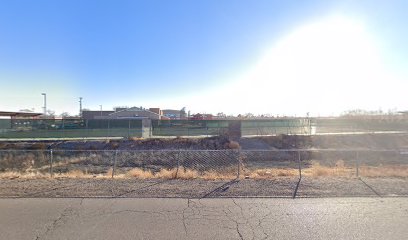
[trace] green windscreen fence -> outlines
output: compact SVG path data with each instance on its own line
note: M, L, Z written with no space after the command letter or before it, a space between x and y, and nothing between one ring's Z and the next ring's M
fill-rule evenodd
M69 119L0 119L0 138L87 138L110 137L142 137L142 120L138 119L117 119L109 120L105 119L99 120Z
M386 117L377 119L353 118L317 118L313 120L312 124L314 127L316 133L347 133L366 132L370 133L375 132L387 132L391 131L404 132L408 130L408 118L402 117Z
M282 119L248 120L242 121L241 128L241 133L243 136L252 135L268 135L291 134L306 134L310 133L311 123L310 119L292 118L294 119Z
M220 135L224 134L228 128L228 121L222 120L152 120L152 134L156 136L199 136Z
M148 137L152 136L163 137L190 136L215 136L229 134L231 123L240 122L237 126L241 136L258 136L288 134L312 134L361 132L365 133L393 131L405 132L408 128L408 119L404 118L374 119L367 119L357 118L353 119L347 118L277 118L273 119L227 120L149 120L152 124L143 125L141 119L98 119L94 120L74 119L0 119L0 138L4 139L35 138L99 138L122 137Z

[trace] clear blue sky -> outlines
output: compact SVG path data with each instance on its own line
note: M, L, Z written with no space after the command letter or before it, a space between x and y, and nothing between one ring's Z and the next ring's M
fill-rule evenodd
M78 111L78 97L83 97L84 108L98 109L101 104L105 110L117 106L136 106L170 108L180 109L185 106L193 112L217 113L221 111L234 114L246 112L301 115L311 111L314 115L336 114L347 109L360 108L373 109L408 108L403 92L393 93L387 101L380 101L378 95L384 92L406 87L408 59L408 1L383 1L365 0L335 1L211 0L167 1L163 0L129 1L117 0L107 1L97 0L43 1L2 0L0 8L0 81L1 85L0 110L18 110L27 108L42 111L42 92L47 92L49 108L59 113L66 111L76 115ZM310 45L300 45L301 38L313 35L310 41L317 42L332 28L342 27L342 32L331 33L337 36L349 35L339 42L331 38L324 41L334 41L330 48L320 49L317 43L317 52L336 50L344 41L359 50L366 45L374 46L359 54L361 60L376 58L377 62L361 67L367 70L381 68L381 73L373 72L368 75L358 72L351 75L363 77L345 81L340 78L318 73L321 79L314 81L319 66L310 71L302 72L288 80L285 72L278 76L279 69L287 68L290 74L298 70L292 59L302 59L316 63L329 62L328 66L333 72L340 71L347 58L354 59L352 55L345 56L341 63L332 59L312 59L315 51L298 54ZM346 102L334 98L330 91L336 92L336 85L346 85L355 88L350 101ZM307 92L314 95L324 91L324 95L312 99L303 105L299 104L309 98ZM371 89L371 76L380 76ZM358 44L354 42L354 33L360 34ZM281 65L281 58L290 58L285 60L288 65ZM342 88L342 94L348 97L347 88ZM318 105L322 102L330 103L332 107ZM348 72L355 68L351 65L343 70ZM292 54L290 49L302 49ZM354 25L364 26L355 30ZM339 21L331 19L336 16ZM374 50L375 56L370 55Z

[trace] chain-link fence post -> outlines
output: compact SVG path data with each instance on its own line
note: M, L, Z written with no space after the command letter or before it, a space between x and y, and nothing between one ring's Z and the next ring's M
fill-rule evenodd
M53 178L53 151L51 148L50 153L50 171L49 169L50 173L51 178Z
M179 151L178 152L176 156L177 156L177 167L175 175L176 180L177 179L180 165L181 150Z
M359 154L357 150L355 154L356 160L356 176L358 179L359 175Z
M241 159L241 149L239 149L238 151L237 164L237 168L238 166L237 171L237 179L241 178L240 177L240 173Z
M145 158L146 158L144 154L142 153L144 152L137 151L134 153L139 154L143 157L140 158L142 162L141 164L142 166L142 170L145 171L146 171L146 167Z
M117 160L118 150L115 150L114 157L114 161L112 169L112 177L110 178L114 178L116 167Z

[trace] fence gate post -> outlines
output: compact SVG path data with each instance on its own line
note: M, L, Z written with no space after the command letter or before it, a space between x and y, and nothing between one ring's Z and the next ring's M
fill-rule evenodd
M53 177L53 151L51 148L50 153L50 175L52 179Z
M118 150L115 150L114 159L113 167L112 172L112 177L110 178L114 178L115 171L116 167L117 157Z

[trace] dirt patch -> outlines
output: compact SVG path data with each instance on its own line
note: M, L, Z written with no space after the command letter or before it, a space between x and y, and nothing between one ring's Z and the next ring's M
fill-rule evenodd
M358 148L365 149L399 149L408 148L408 134L381 133L383 134L353 134L345 135L341 134L335 135L313 135L309 136L305 135L284 135L246 138L242 138L239 142L243 150L244 149L307 149L311 148L322 149L346 149L350 148L354 149Z
M64 141L53 141L49 140L43 141L18 141L0 142L0 149L7 150L11 149L28 150L44 150L48 149L69 150L152 150L175 149L199 149L206 150L229 149L234 147L230 140L226 137L220 136L219 137L197 138L184 138L162 139L143 139L137 138L118 140L89 140L80 141L76 140Z
M118 140L88 140L80 141L76 140L58 141L47 140L41 141L17 141L0 142L0 149L14 149L37 150L55 149L68 150L150 150L177 149L188 149L201 150L234 149L238 148L259 150L264 149L308 149L312 148L323 149L345 149L349 148L374 149L397 149L408 148L408 134L361 134L339 135L284 135L244 138L239 139L237 143L229 140L226 136L195 138L184 138L162 139L157 138L151 139L143 139L137 138Z

